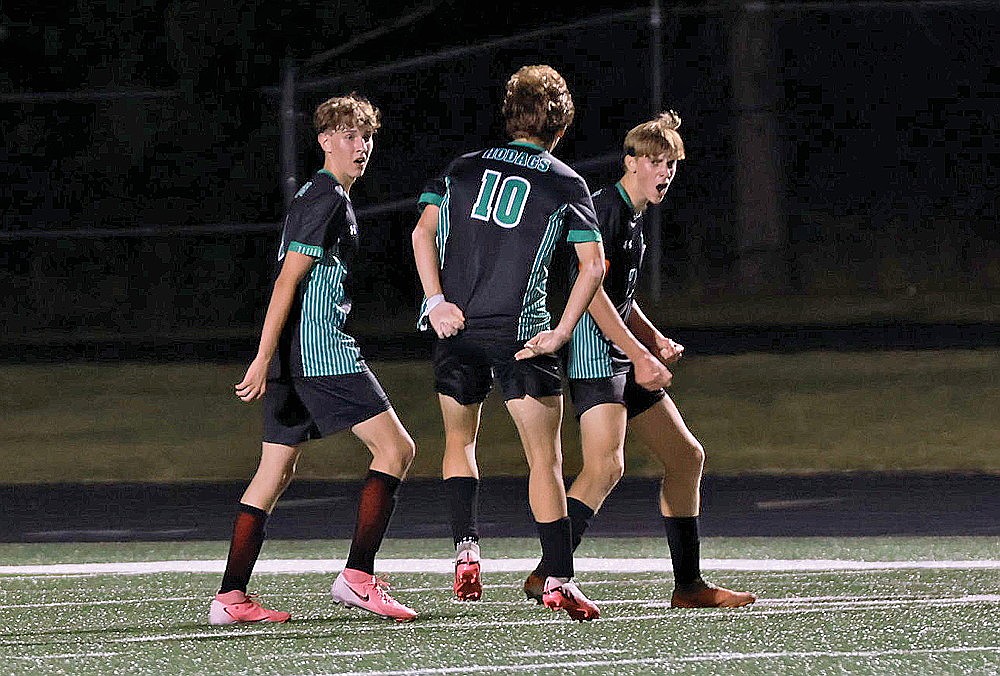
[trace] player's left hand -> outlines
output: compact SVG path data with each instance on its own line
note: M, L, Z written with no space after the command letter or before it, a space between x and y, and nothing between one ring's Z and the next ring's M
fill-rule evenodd
M657 356L663 364L668 365L675 363L683 357L684 346L667 337L659 336L656 340Z
M235 395L245 402L249 402L258 399L264 395L266 388L266 382L269 363L266 361L255 359L250 365L242 381L235 385Z
M517 352L513 357L517 360L527 359L544 354L550 354L554 353L562 347L570 337L557 330L546 330L537 334L526 342L524 348Z

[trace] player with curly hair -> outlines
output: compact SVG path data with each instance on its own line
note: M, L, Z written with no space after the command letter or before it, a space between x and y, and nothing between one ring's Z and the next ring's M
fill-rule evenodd
M265 317L258 352L234 393L246 403L263 397L264 428L261 459L257 470L240 501L222 584L210 606L210 624L289 621L291 614L266 608L245 592L263 542L265 521L293 477L303 443L349 429L367 446L373 458L359 498L354 534L346 565L330 589L335 602L399 621L413 620L417 613L389 596L387 584L374 574L374 561L395 506L395 493L414 457L414 444L395 413L381 385L366 364L354 339L342 330L352 307L346 283L352 258L358 247L359 230L349 192L369 164L380 119L379 111L365 98L354 94L329 99L317 107L314 118L318 144L324 153L324 165L297 191L285 219L278 256L280 266Z
M481 407L496 375L509 412L519 432L529 466L529 500L546 561L550 562L541 596L546 607L566 610L574 620L598 618L599 610L572 581L574 572L559 435L562 415L561 368L556 352L565 344L602 281L604 257L589 191L582 177L551 153L574 118L573 100L562 76L548 65L522 67L508 80L502 112L511 141L463 155L451 163L442 177L431 182L419 199L422 212L413 234L414 253L425 297L419 324L436 332L433 365L446 436L443 472L456 551L454 591L459 600L479 600L482 593L477 516L479 473L475 457ZM567 242L578 257L579 273L560 319L552 329L547 304L549 267L558 243Z

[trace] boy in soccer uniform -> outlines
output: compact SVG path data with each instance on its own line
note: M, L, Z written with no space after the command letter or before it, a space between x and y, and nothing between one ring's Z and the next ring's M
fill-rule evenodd
M697 524L704 452L664 389L672 380L667 366L680 358L684 348L660 333L645 316L633 297L644 251L642 215L647 205L661 203L676 173L677 162L686 155L679 132L680 117L671 111L633 128L624 138L624 174L619 182L594 194L593 199L607 256L607 272L602 287L574 331L567 352L567 371L574 408L580 421L584 465L568 492L568 513L571 520L575 551L596 512L624 472L623 444L627 427L637 434L664 467L659 500L676 582L670 605L677 607L739 607L757 600L748 592L735 592L706 583L700 575L700 548ZM544 558L523 585L528 598L540 600L549 563Z
M508 410L519 432L529 464L529 500L546 560L552 562L543 581L542 601L547 607L566 610L574 620L598 618L599 612L573 582L570 521L567 517L559 441L562 408L560 364L555 352L566 343L603 277L603 254L590 195L583 179L551 153L573 118L573 102L563 78L549 66L527 66L509 79L502 111L512 142L467 154L451 162L442 179L432 182L421 196L422 213L413 234L414 253L425 297L420 319L421 328L432 328L438 337L433 354L435 380L447 438L442 467L456 549L454 592L459 600L479 600L482 593L477 523L478 475L475 453L481 406L497 376ZM548 273L553 251L560 241L573 245L581 268L557 325L550 330L550 316L546 306Z
M395 493L414 456L414 444L394 412L383 389L366 364L353 338L342 330L352 305L344 285L351 259L358 246L358 226L349 196L350 187L363 175L373 149L373 135L380 126L379 113L367 100L354 94L330 99L317 108L314 120L325 164L297 193L286 216L278 256L280 267L266 314L258 353L234 392L246 403L263 397L264 429L260 465L240 501L222 585L211 604L209 618L214 625L254 622L286 622L290 613L267 609L245 591L263 542L265 521L292 478L302 443L350 428L374 456L359 499L355 530L346 566L330 588L335 602L399 621L413 620L417 614L388 595L388 585L374 574L374 562L395 505Z

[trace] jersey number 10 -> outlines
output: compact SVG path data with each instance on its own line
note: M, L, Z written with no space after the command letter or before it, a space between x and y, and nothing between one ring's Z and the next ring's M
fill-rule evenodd
M515 228L519 223L524 211L531 186L529 181L519 176L508 176L501 181L502 173L492 170L485 170L482 176L480 190L471 213L472 218L483 221L492 221L503 228Z

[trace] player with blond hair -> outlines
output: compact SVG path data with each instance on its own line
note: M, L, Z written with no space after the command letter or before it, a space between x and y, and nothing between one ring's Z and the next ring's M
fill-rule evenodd
M346 284L351 260L358 248L359 230L349 192L369 164L380 119L379 111L365 98L353 94L329 99L318 106L314 118L318 144L324 153L324 165L297 192L286 215L278 254L279 268L265 318L258 352L234 393L246 403L263 397L264 428L261 459L256 472L240 501L221 587L211 603L209 621L214 625L254 622L286 622L291 614L263 607L256 598L247 594L247 585L263 543L265 523L277 501L292 480L302 443L350 429L367 447L373 458L359 497L354 534L345 568L330 588L335 602L399 621L413 620L417 614L388 594L388 585L374 574L374 561L395 506L395 493L414 457L414 444L397 417L381 385L366 364L354 339L342 330L352 306Z
M636 434L664 467L659 502L676 582L670 605L685 607L733 607L751 604L757 597L745 592L735 592L706 583L701 577L698 520L704 451L664 389L673 379L667 366L680 359L684 347L663 335L642 312L634 296L645 247L641 220L647 205L661 203L676 175L678 162L686 156L678 129L682 119L672 110L630 129L624 140L624 172L619 182L592 195L605 248L607 273L587 312L575 328L567 352L566 366L572 401L581 426L583 467L568 491L568 514L572 524L574 551L598 509L624 473L623 445L627 429ZM544 557L523 585L527 597L541 601L549 562Z

